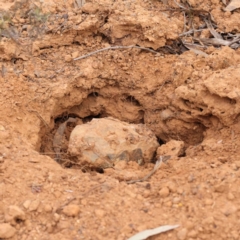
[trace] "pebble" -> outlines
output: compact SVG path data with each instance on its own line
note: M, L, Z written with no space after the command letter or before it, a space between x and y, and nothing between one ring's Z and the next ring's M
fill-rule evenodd
M193 174L190 174L188 177L188 182L191 183L195 180L195 178Z
M20 208L17 206L13 205L8 207L6 212L5 215L5 221L7 222L11 222L13 220L15 221L20 220L24 221L26 219L25 212Z
M188 234L188 237L192 238L196 238L198 234L199 233L195 230L191 230Z
M221 210L222 213L226 216L228 216L236 212L238 211L236 210L238 210L236 206L230 202L226 203L226 204Z
M102 217L104 217L105 213L105 211L100 209L96 209L95 211L95 215L101 218Z
M167 197L168 197L170 192L168 187L164 187L159 191L159 195L164 198Z
M82 205L85 206L87 205L87 200L86 199L82 199L81 202Z
M218 185L215 187L215 192L222 193L229 191L228 190L228 186L226 184L222 183Z
M57 227L61 230L65 229L70 227L70 222L62 220L57 224Z
M181 202L181 198L177 197L174 197L172 201L173 201L173 204L176 204Z
M69 204L71 205L66 206L63 208L63 212L66 216L73 217L77 216L78 215L80 211L80 207L79 206L74 204Z
M29 211L36 211L38 208L40 204L40 202L37 198L37 200L32 201L29 207Z
M44 207L44 211L48 213L51 213L52 211L52 206L50 204L46 204Z
M9 224L7 223L1 223L0 226L0 239L6 239L10 238L14 236L16 232L16 229Z
M71 62L72 60L72 56L68 54L66 55L65 56L65 61L67 62Z
M228 201L229 200L233 200L235 197L230 191L227 196Z
M187 237L188 230L186 228L182 228L177 234L177 238L180 240L185 240Z
M207 198L207 200L206 198L204 202L205 204L206 205L212 205L213 204L213 200L209 198Z
M167 183L167 187L169 188L170 192L175 193L177 192L177 187L175 183L170 181L170 182Z
M31 203L31 200L27 200L23 203L23 207L26 209L28 209Z
M234 162L238 169L239 167L240 169L240 161L236 161Z
M168 202L164 202L164 206L168 207L172 207L172 201L166 201Z
M125 161L120 161L116 163L114 167L115 170L122 170L126 168L127 164L127 162Z
M79 57L79 53L80 55L79 51L76 51L71 54L72 58L76 58Z
M203 225L207 225L212 224L215 222L214 217L211 216L206 218L202 221Z
M56 213L54 213L53 218L55 222L59 222L60 218L60 215Z

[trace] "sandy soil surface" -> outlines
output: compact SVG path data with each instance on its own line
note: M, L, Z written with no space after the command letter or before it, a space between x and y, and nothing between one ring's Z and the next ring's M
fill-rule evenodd
M29 24L23 13L32 8L27 1L14 2L2 0L0 6L1 10L16 12L11 22L22 35L18 38L13 30L10 35L2 36L0 43L0 237L6 239L23 240L84 239L88 240L107 239L124 240L143 230L160 226L179 224L177 229L149 238L150 239L190 239L210 239L214 240L239 239L240 233L240 140L240 53L240 49L233 49L228 46L216 47L210 46L203 51L208 55L198 55L193 51L184 51L178 54L170 51L166 46L173 46L184 29L184 13L174 1L138 0L89 0L81 7L81 1L43 1L39 6L41 13L30 11L30 16L41 17L41 24L48 17L45 27L49 30L42 33L36 22ZM97 169L79 164L68 156L67 147L70 133L76 124L69 124L65 133L65 144L61 150L63 155L60 164L54 160L53 138L60 124L70 117L79 117L84 124L94 118L112 117L128 123L145 124L157 137L160 144L165 144L172 140L184 141L184 153L174 156L163 162L160 168L146 181L129 184L126 180L142 178L152 170L157 159L152 159L150 163L139 165L135 162L120 162L113 168ZM188 0L191 8L211 13L214 19L216 31L222 34L227 33L235 34L240 32L239 18L240 10L224 12L224 1L214 0ZM147 48L158 53L136 48L109 50L75 61L73 59L105 47L131 45ZM195 15L194 22L196 28L202 24L201 18ZM209 36L209 30L200 34ZM187 6L187 1L181 1L182 5ZM31 24L36 25L37 29L32 29Z

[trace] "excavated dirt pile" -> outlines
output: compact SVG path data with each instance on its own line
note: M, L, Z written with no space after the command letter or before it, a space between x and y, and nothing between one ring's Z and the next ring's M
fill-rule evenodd
M239 25L240 9L224 11L229 1L209 0L168 1L146 0L117 0L61 1L49 0L33 3L27 0L13 1L1 0L0 5L0 150L0 239L32 240L79 239L93 240L108 239L124 240L141 231L165 225L179 225L177 229L153 236L147 239L170 239L174 240L209 239L215 240L239 239L240 233L240 158L240 74ZM94 123L99 122L98 128L92 132L87 127ZM90 159L102 156L95 166ZM119 123L121 127L108 122L109 118ZM99 142L89 143L90 135ZM106 164L114 155L114 163ZM109 158L101 155L105 149Z

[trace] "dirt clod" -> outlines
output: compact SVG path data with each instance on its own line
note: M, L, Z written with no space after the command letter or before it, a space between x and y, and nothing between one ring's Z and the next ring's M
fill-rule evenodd
M15 224L19 221L24 221L26 218L25 212L22 209L17 206L11 205L13 206L9 206L6 210L5 215L5 221L8 222Z
M16 229L9 224L7 223L1 223L0 226L0 238L3 239L8 239L14 236L16 232Z
M62 211L65 215L70 217L74 217L78 215L80 211L80 207L79 206L74 204L70 204L70 205L65 206Z

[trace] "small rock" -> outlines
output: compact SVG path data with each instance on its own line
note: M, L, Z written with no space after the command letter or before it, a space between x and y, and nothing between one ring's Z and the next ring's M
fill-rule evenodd
M79 161L84 161L96 167L107 168L111 168L115 162L122 161L133 161L139 164L146 162L146 163L151 161L159 144L156 137L151 130L144 125L140 124L129 124L125 122L122 122L116 119L108 117L109 118L94 119L90 122L86 124L78 125L72 131L70 136L68 150L71 155L79 158Z
M228 160L228 158L226 157L218 157L218 160L222 163L226 163Z
M168 207L172 207L173 203L172 205L172 201L166 201L165 203L164 201L164 206Z
M206 205L212 205L213 204L213 200L209 198L207 198L207 200L206 198L204 202L205 204Z
M191 173L188 177L188 182L190 183L194 181L195 179L194 175L192 174Z
M79 51L76 51L71 54L71 55L73 59L79 57Z
M169 155L174 157L178 157L184 154L184 142L182 141L172 140L164 144L157 148L157 157L165 155Z
M174 182L170 181L171 182L167 182L167 184L166 184L170 191L170 192L175 193L177 192L177 186Z
M114 169L117 170L122 170L126 168L127 162L125 161L119 161L115 164Z
M163 187L159 192L160 196L164 198L169 196L169 194L170 192L168 187Z
M185 240L187 237L188 230L186 228L182 228L177 234L177 238L180 240Z
M240 169L240 161L236 161L234 162L238 169L239 167Z
M174 198L173 199L173 204L176 204L181 202L181 198L177 197L176 197Z
M28 209L31 203L31 200L27 200L23 203L23 207L26 209Z
M202 221L203 225L207 225L212 224L215 222L214 217L211 216L206 218Z
M70 205L69 205L63 208L63 212L66 216L73 217L77 216L78 215L80 211L80 207L78 205L72 204Z
M50 204L46 204L44 207L44 211L48 213L52 212L52 206Z
M5 131L6 130L4 126L2 125L0 125L0 131Z
M186 228L189 230L192 230L194 227L195 226L193 222L191 221L186 221L185 226L186 224Z
M95 211L95 215L101 218L104 217L105 213L105 211L100 209L96 209Z
M215 187L215 192L221 193L229 191L228 190L228 185L223 183L220 184L216 186Z
M59 222L60 218L60 215L56 213L54 213L53 218L55 222Z
M229 200L233 200L235 197L230 191L227 196L228 201Z
M71 62L72 60L72 56L68 54L66 55L65 56L65 61L67 62Z
M199 233L195 230L191 230L188 234L188 237L192 238L196 238L198 234Z
M70 222L62 220L58 222L60 223L57 224L57 227L61 230L66 229L70 227Z
M5 239L10 238L14 236L16 232L16 229L9 224L7 223L1 223L0 226L0 239Z
M13 205L8 207L5 213L5 221L8 222L15 223L19 220L24 221L26 218L24 211L20 208L17 206Z
M87 201L86 199L82 199L81 201L81 205L86 206L88 202Z
M224 215L228 216L236 212L237 212L238 208L233 204L230 202L228 202L221 210L221 211Z
M180 195L182 195L184 191L181 187L178 187L177 189L177 193Z
M27 230L30 231L32 228L32 222L28 219L26 219L24 223Z
M37 200L32 201L29 207L29 211L36 211L38 208L40 204L40 202L37 198Z

